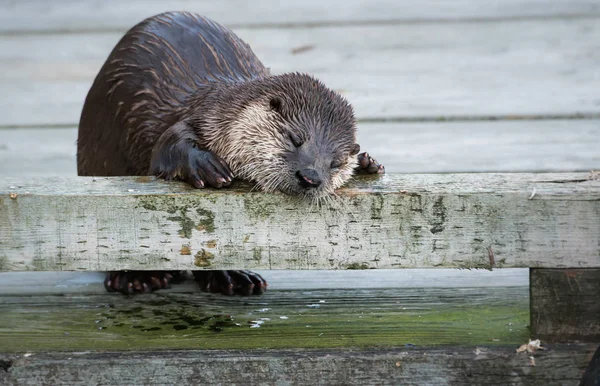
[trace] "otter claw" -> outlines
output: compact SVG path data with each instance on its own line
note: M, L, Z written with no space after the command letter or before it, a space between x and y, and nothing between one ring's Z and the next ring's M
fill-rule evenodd
M370 157L368 153L366 152L363 153L358 155L358 160L359 166L361 169L365 169L368 168L370 161Z
M193 179L190 181L192 185L196 188L201 189L205 187L205 185L203 181L199 179Z
M194 164L195 168L192 173L200 180L207 183L214 188L220 188L229 186L231 182L230 176L232 175L231 171L227 165L223 160L213 153L208 151L196 150L197 154L193 154L196 158Z
M265 292L268 285L266 281L259 275L250 271L226 270L228 271L193 271L195 279L199 284L202 291L206 292L219 293L230 296L235 295L247 296L254 294L261 294Z
M384 174L385 170L384 166L380 164L366 152L365 152L358 155L358 166L355 170L359 173L366 174Z
M108 292L119 292L124 294L145 293L149 293L155 290L169 288L172 281L180 274L161 271L150 272L146 271L118 271L116 272L109 272L104 282L105 287Z

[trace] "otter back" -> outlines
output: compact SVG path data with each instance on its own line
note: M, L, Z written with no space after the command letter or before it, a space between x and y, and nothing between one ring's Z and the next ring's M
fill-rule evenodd
M165 130L180 119L187 112L186 99L210 89L212 83L241 82L268 76L268 71L252 51L250 47L228 29L200 16L188 13L166 13L145 20L128 31L113 50L97 76L86 98L79 125L77 160L79 175L113 176L120 175L147 175L153 145Z

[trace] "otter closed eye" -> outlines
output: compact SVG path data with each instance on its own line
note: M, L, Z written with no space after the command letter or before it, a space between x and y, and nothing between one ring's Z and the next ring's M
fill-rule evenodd
M304 142L299 136L293 133L291 133L290 132L289 137L293 145L297 148L302 146Z
M274 97L275 98L271 98L269 102L270 106L271 109L278 112L279 113L281 113L282 102L280 98Z

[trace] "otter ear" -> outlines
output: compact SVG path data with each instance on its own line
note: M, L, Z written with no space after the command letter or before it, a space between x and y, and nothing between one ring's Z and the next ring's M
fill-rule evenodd
M282 100L278 97L271 97L269 104L271 109L279 113L281 113L282 107Z
M359 153L360 149L360 145L356 143L357 144L354 144L350 152L350 155L355 155Z

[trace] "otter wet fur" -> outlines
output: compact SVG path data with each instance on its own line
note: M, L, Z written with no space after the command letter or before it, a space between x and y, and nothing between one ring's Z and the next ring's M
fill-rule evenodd
M352 107L343 97L309 75L298 73L271 75L245 42L228 29L202 16L181 12L169 12L146 19L129 30L116 46L99 72L86 98L79 126L77 160L79 176L96 176L155 175L168 180L183 180L197 188L229 186L234 178L250 181L265 192L280 191L316 202L332 194L357 172L382 174L385 169L366 153L359 154L360 147L356 142L356 123ZM258 275L248 271L195 271L194 275L203 291L245 295L262 293L268 284ZM125 293L146 292L167 287L180 275L175 272L128 271L108 273L105 283L107 290Z

